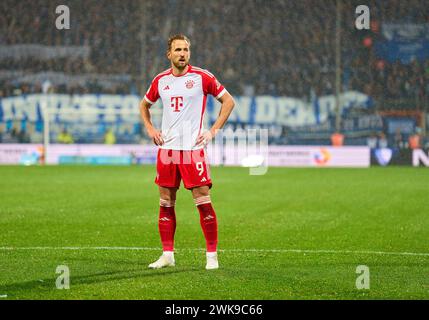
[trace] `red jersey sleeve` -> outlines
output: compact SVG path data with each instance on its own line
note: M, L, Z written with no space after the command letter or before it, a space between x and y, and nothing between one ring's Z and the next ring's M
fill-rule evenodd
M203 80L203 90L205 95L210 94L216 98L217 99L221 97L226 91L225 87L216 79L216 77L211 74L207 72L208 73L204 73Z
M151 85L146 93L144 97L145 100L151 104L154 104L159 99L158 82L158 78L156 78L152 81Z

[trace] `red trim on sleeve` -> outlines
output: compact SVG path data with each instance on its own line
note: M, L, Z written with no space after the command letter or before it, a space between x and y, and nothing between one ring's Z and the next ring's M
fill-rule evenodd
M196 67L193 66L191 72L193 72L198 74L202 76L203 89L204 95L210 94L216 97L225 89L223 85L219 83L219 82L213 74L208 71L207 70Z
M171 74L171 69L168 69L158 74L153 80L149 88L144 97L146 101L152 104L156 103L156 101L160 98L159 93L158 84L160 79L164 76Z

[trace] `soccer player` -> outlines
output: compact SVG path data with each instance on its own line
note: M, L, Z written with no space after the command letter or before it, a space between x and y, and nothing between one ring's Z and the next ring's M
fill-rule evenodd
M176 194L182 179L186 189L191 190L194 201L200 215L200 222L206 242L206 269L217 269L219 265L217 254L218 232L216 214L212 205L209 191L212 185L209 169L209 165L206 159L205 147L225 124L235 104L234 99L209 71L189 65L191 41L180 33L169 38L168 42L167 57L170 61L172 67L162 72L155 77L140 104L140 110L143 122L149 136L159 148L157 159L157 175L155 181L159 188L160 198L160 206L158 226L163 249L163 255L148 267L156 269L175 265L174 252L174 237L176 226L175 206ZM218 118L210 129L206 131L203 127L203 120L206 104L206 100L209 93L222 103ZM162 130L155 129L151 121L150 108L160 97L163 105Z

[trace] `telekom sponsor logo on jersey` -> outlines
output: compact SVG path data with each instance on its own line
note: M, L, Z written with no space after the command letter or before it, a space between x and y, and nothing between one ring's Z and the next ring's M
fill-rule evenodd
M176 112L180 112L180 108L183 107L183 97L181 96L174 96L170 98L171 106L171 107L175 109L172 111Z

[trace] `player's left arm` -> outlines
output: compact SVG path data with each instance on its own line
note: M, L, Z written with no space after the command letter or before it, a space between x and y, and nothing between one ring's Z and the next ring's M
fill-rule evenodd
M219 129L223 128L233 109L235 105L235 102L232 96L226 91L222 96L217 99L221 103L221 107L219 115L215 122L211 128L211 129L199 135L197 139L196 145L206 144L213 139Z

